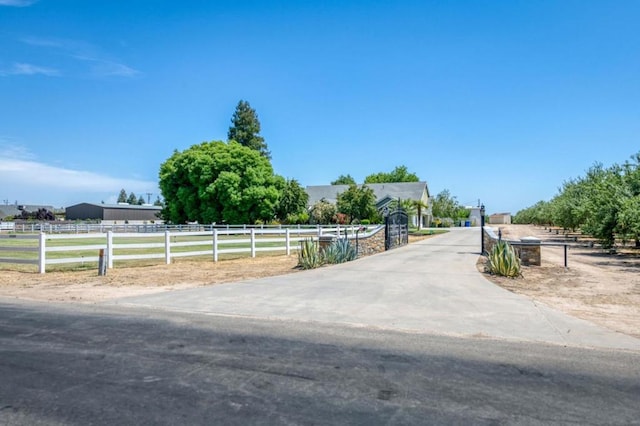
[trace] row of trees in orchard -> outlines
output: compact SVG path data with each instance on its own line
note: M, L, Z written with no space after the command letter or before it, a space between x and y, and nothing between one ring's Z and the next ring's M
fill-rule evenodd
M532 206L518 212L514 217L514 223L528 223L540 225L551 225L573 230L579 229L599 240L605 248L612 247L617 237L625 242L631 240L640 246L640 152L622 165L616 164L606 168L601 164L597 163L590 168L584 176L564 182L557 195L549 201L541 201Z
M286 179L274 173L271 163L271 156L264 138L259 135L260 125L256 111L243 99L238 104L231 120L227 141L213 141L200 143L180 152L176 150L160 167L159 184L164 200L163 219L173 223L183 223L187 222L240 224L245 223L331 223L376 222L382 220L376 208L376 196L366 183L418 182L418 175L409 172L405 166L399 166L389 173L376 173L367 177L364 185L358 186L350 175L340 176L333 184L346 184L350 187L339 194L335 205L322 199L307 212L308 194L295 179ZM414 208L424 208L427 206L410 204Z

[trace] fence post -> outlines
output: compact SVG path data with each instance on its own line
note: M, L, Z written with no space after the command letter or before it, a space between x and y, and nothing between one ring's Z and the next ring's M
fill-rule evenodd
M106 266L104 256L104 249L100 249L99 252L98 272L98 276L102 276L106 275Z
M107 256L108 268L111 269L113 268L113 231L109 230L108 232L107 230Z
M216 262L218 261L218 230L214 227L212 231L213 233L213 261Z
M254 258L256 257L256 249L255 244L256 246L255 235L255 229L253 228L252 227L250 231L251 241L251 257Z
M165 231L165 262L168 266L171 262L171 254L170 235L170 231Z
M289 256L291 252L290 247L290 230L288 227L285 231L285 237L286 251L286 255Z
M39 258L38 262L39 268L39 273L44 274L46 271L46 235L43 231L39 235Z

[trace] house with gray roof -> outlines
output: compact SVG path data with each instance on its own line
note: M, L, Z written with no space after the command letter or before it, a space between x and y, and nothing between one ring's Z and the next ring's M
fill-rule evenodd
M420 218L415 215L410 218L414 226L422 227L431 224L432 216L430 197L427 182L396 182L393 183L366 184L367 187L372 189L376 197L376 208L381 212L391 203L396 200L409 200L420 201L428 207L420 209ZM348 189L350 185L323 185L319 186L307 186L306 191L309 196L308 205L310 209L314 204L323 199L331 203L336 204L338 195Z

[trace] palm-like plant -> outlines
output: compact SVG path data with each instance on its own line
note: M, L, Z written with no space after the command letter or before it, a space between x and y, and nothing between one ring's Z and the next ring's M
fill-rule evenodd
M298 254L298 266L302 269L313 269L318 267L323 264L323 259L315 242L310 237L301 242L301 248Z
M521 266L520 261L511 245L504 241L498 241L493 247L488 255L488 259L486 267L487 271L494 274L512 278L521 275Z
M347 262L353 260L357 257L356 250L347 238L339 238L324 249L323 256L325 263L331 264L335 264Z

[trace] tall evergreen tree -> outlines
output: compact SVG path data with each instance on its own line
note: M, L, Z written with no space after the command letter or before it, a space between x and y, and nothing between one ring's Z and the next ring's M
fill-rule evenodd
M136 205L138 200L138 199L134 192L131 192L126 202L131 205Z
M123 203L127 202L127 193L125 189L121 189L117 201L119 203Z
M138 198L138 199L136 204L140 205L144 205L146 202L143 196L141 194Z
M259 135L260 129L260 123L256 112L247 101L240 100L238 104L231 120L232 124L228 130L228 140L234 140L242 145L258 151L263 156L268 159L272 158L263 137Z

